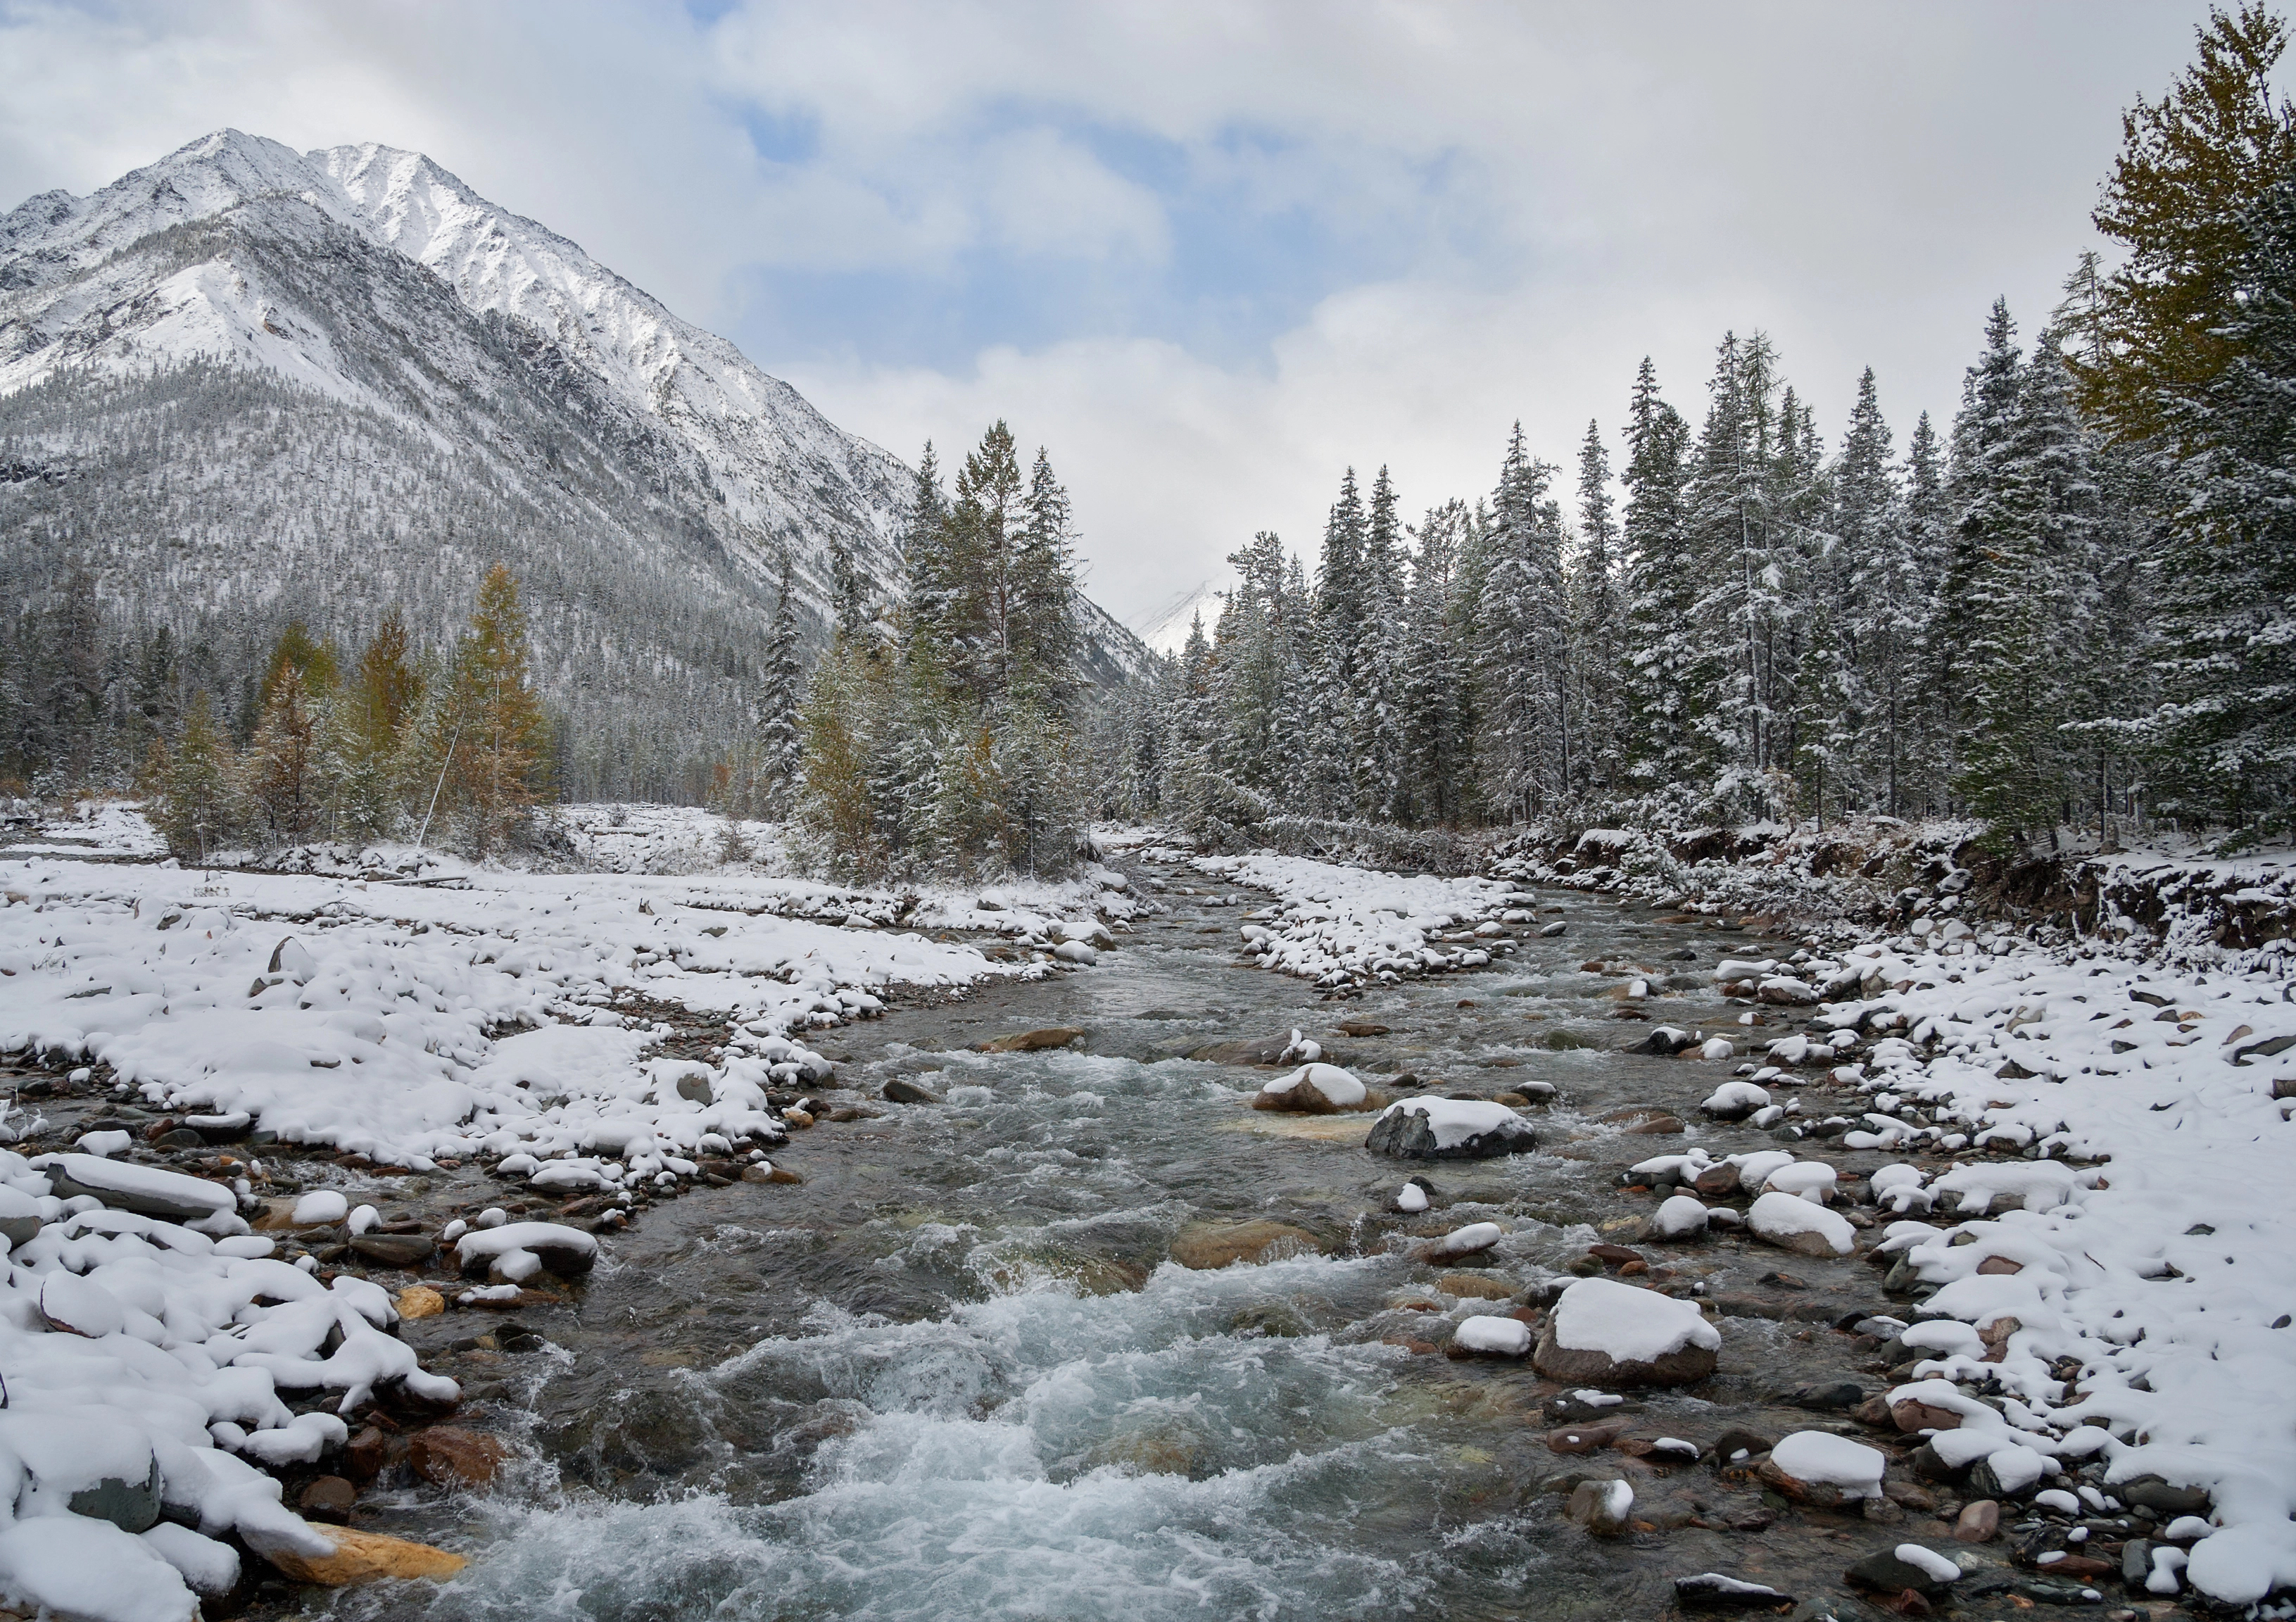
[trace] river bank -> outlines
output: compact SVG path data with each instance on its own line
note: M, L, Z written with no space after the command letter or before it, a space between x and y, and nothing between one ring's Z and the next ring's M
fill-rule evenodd
M2194 1158L2147 1159L2165 1116L2210 1159L2275 1150L2267 980L2210 977L2207 1004L2143 966L1890 935L1859 946L1504 881L1390 909L1395 884L1309 868L1256 875L1149 849L1113 853L1135 903L1094 964L1041 979L980 978L816 1035L808 1117L766 1156L802 1182L748 1182L731 1160L640 1205L581 1279L530 1278L517 1300L400 1321L395 1338L464 1396L455 1425L496 1440L486 1486L426 1478L413 1455L418 1415L369 1449L351 1523L453 1550L472 1563L445 1586L249 1592L238 1615L526 1617L578 1591L593 1616L1267 1614L1667 1615L1677 1580L1713 1571L1777 1589L1809 1617L1906 1603L1844 1575L1910 1540L1959 1562L1932 1602L1981 1617L2094 1592L2112 1610L2169 1601L2071 1560L2189 1558L2269 1537L2279 1349L2240 1304L2280 1291L2278 1217L2236 1189L2192 1190ZM1451 1357L1471 1319L1546 1327L1561 1289L1595 1274L1695 1303L1721 1341L1714 1374L1688 1387L1603 1391L1507 1357ZM1295 1030L1385 1097L1480 1099L1534 1124L1538 1150L1487 1161L1394 1162L1366 1152L1371 1115L1291 1116L1249 1107ZM398 1178L327 1157L304 1176L425 1227L524 1202L527 1218L571 1215L469 1164ZM1785 1476L1772 1445L1811 1431L1872 1450L1882 1465L1871 1499ZM1747 1226L1761 1198L1788 1196L1842 1223L1851 1249L1767 1243ZM2212 1277L2161 1228L2170 1207L2238 1240ZM2167 998L2192 1020L2088 1020L2133 989ZM1923 1441L1945 1414L2002 1443L1974 1461ZM455 1299L472 1282L354 1260L335 1264ZM1261 967L1276 936L1324 943L1308 977ZM2059 1473L2018 1484L1970 1475L2013 1446ZM2119 1492L2200 1496L2206 1537ZM1954 1540L1964 1511L1991 1502L2004 1530L1984 1544ZM1489 1248L1421 1261L1431 1241L1489 1223ZM1658 1224L1661 1202L1688 1198L1708 1213L1696 1236ZM977 1044L1040 1030L1071 1033L1033 1051L977 1051ZM1940 1377L1985 1413L1906 1390ZM354 1468L324 1448L289 1486ZM1316 985L1361 946L1346 985Z

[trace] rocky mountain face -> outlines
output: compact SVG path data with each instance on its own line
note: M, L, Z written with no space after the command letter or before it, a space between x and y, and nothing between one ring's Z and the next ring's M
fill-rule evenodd
M686 750L742 736L779 556L789 552L808 621L824 618L832 548L840 542L890 597L901 587L898 540L913 475L896 457L832 425L792 389L541 226L493 205L424 156L367 144L301 154L275 142L225 130L83 198L49 192L0 217L0 559L20 596L76 567L91 572L107 610L210 644L261 641L294 616L353 641L394 601L428 638L447 635L486 566L505 561L526 587L544 678L578 746ZM1110 680L1138 664L1139 643L1079 598L1095 675Z

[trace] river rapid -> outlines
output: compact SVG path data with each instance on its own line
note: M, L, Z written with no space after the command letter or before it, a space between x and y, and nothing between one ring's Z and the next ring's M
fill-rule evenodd
M1851 1429L1846 1416L1781 1404L1789 1388L1849 1380L1878 1392L1871 1346L1833 1323L1885 1305L1878 1273L1861 1260L1808 1260L1734 1237L1639 1248L1652 1268L1702 1285L1721 1312L1721 1371L1698 1387L1592 1410L1521 1363L1454 1361L1431 1350L1467 1311L1504 1313L1649 1213L1654 1197L1620 1187L1623 1167L1697 1143L1717 1155L1776 1147L1767 1132L1702 1124L1693 1107L1734 1066L1623 1053L1650 1025L1618 1016L1628 967L1651 982L1650 1020L1749 1037L1711 975L1747 938L1603 898L1554 891L1491 968L1387 986L1342 1002L1236 959L1240 915L1265 899L1149 860L1129 872L1160 904L1093 968L977 991L829 1033L840 1085L819 1099L877 1113L801 1132L777 1157L803 1184L701 1189L645 1213L570 1304L517 1314L541 1342L500 1350L483 1314L463 1311L405 1328L430 1366L464 1381L473 1420L520 1439L519 1462L482 1495L384 1481L361 1503L360 1524L466 1549L473 1562L454 1584L347 1591L316 1601L326 1617L684 1622L688 1618L1629 1618L1669 1614L1673 1577L1718 1569L1805 1594L1833 1591L1850 1560L1946 1527L1916 1504L1901 1525L1784 1506L1713 1467L1554 1450L1550 1429L1592 1417L1708 1446L1728 1429ZM1210 1042L1279 1035L1296 1025L1377 1087L1407 1070L1431 1092L1494 1098L1528 1081L1553 1083L1538 1152L1482 1162L1402 1163L1365 1151L1370 1116L1298 1117L1250 1111L1249 1095L1275 1072L1173 1057ZM1195 1272L1168 1259L1182 1228L1256 1217L1307 1230L1324 1253ZM1636 1530L1600 1540L1562 1516L1570 1476L1590 1471L1634 1484ZM1447 1271L1410 1260L1411 1243L1481 1220L1510 1230L1500 1247ZM1074 1050L994 1055L968 1050L990 1036L1058 1025L1089 1033ZM1433 1209L1406 1217L1395 1195L1414 1172L1434 1185ZM943 1102L882 1103L894 1076L924 1083ZM1849 1177L1885 1158L1808 1144ZM1654 1107L1689 1122L1686 1136L1631 1131ZM1384 1035L1343 1036L1341 1018L1388 1026Z

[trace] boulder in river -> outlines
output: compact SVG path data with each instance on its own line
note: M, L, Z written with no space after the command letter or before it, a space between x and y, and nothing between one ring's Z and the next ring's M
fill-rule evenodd
M1644 1038L1628 1048L1625 1051L1662 1057L1671 1057L1695 1044L1697 1040L1690 1032L1669 1025L1661 1025L1652 1029Z
M943 1100L940 1094L921 1083L903 1077L897 1076L886 1081L882 1090L882 1095L887 1101L907 1104L940 1104Z
M1688 1385L1710 1376L1715 1370L1721 1336L1695 1305L1610 1279L1592 1278L1570 1285L1559 1297L1542 1330L1532 1361L1538 1372L1550 1379L1599 1387Z
M1240 1262L1256 1264L1319 1252L1322 1247L1313 1235L1297 1227L1264 1218L1233 1223L1192 1223L1184 1227L1170 1244L1172 1260L1194 1271L1215 1271Z
M1735 1121L1743 1119L1771 1103L1771 1096L1767 1090L1751 1082L1733 1081L1723 1084L1698 1106L1702 1112L1717 1121Z
M1962 1575L1954 1561L1916 1544L1899 1544L1892 1550L1876 1552L1849 1567L1844 1573L1845 1580L1856 1587L1892 1596L1908 1591L1925 1597L1940 1593Z
M328 1549L323 1553L313 1552L275 1534L249 1536L249 1544L291 1580L329 1586L343 1586L387 1578L445 1580L457 1574L468 1562L463 1556L411 1541L342 1527L309 1528Z
M1384 1110L1373 1126L1365 1146L1373 1153L1405 1159L1454 1159L1487 1158L1534 1150L1538 1134L1530 1123L1505 1106L1483 1100L1419 1098L1399 1101Z
M1582 1525L1597 1536L1615 1536L1627 1529L1628 1513L1635 1501L1632 1486L1624 1480L1587 1479L1573 1488L1564 1511L1566 1519Z
M1780 1610L1797 1604L1795 1597L1769 1585L1730 1577L1725 1574L1710 1572L1675 1579L1677 1603L1684 1610L1722 1611L1758 1610Z
M236 1199L229 1187L178 1173L78 1153L65 1153L43 1157L36 1164L47 1173L53 1193L62 1199L88 1195L107 1206L183 1223L214 1223L221 1219L235 1220Z
M1346 1069L1326 1064L1309 1061L1284 1076L1267 1082L1252 1099L1252 1107L1258 1110L1328 1114L1366 1107L1369 1093L1364 1083Z
M458 1426L434 1426L418 1432L411 1440L407 1461L417 1475L435 1485L479 1488L490 1484L509 1452L499 1437Z
M1065 1048L1084 1038L1088 1033L1082 1028L1050 1027L1001 1036L977 1044L976 1051L999 1053L1031 1052Z
M1849 1256L1855 1250L1855 1231L1843 1216L1792 1193L1772 1191L1757 1198L1746 1214L1749 1229L1762 1241L1800 1255L1827 1258Z

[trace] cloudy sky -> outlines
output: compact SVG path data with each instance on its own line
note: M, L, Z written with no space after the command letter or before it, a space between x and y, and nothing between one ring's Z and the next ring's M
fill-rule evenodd
M0 1L0 209L53 186L84 193L210 129L229 125L306 148L366 139L425 151L488 195L556 229L806 391L835 421L912 459L926 437L957 447L998 415L1049 452L1074 494L1091 590L1141 628L1225 571L1225 554L1266 527L1310 554L1342 467L1390 465L1408 510L1488 489L1510 423L1521 418L1539 454L1568 464L1590 417L1614 433L1637 360L1651 354L1674 403L1696 416L1713 346L1726 330L1766 329L1833 435L1869 363L1900 441L1921 409L1949 416L1987 307L1998 295L2030 326L2092 234L2087 218L2132 97L2156 95L2185 62L2204 5L2166 0L1896 4L1194 4L724 3L285 4L265 0Z

